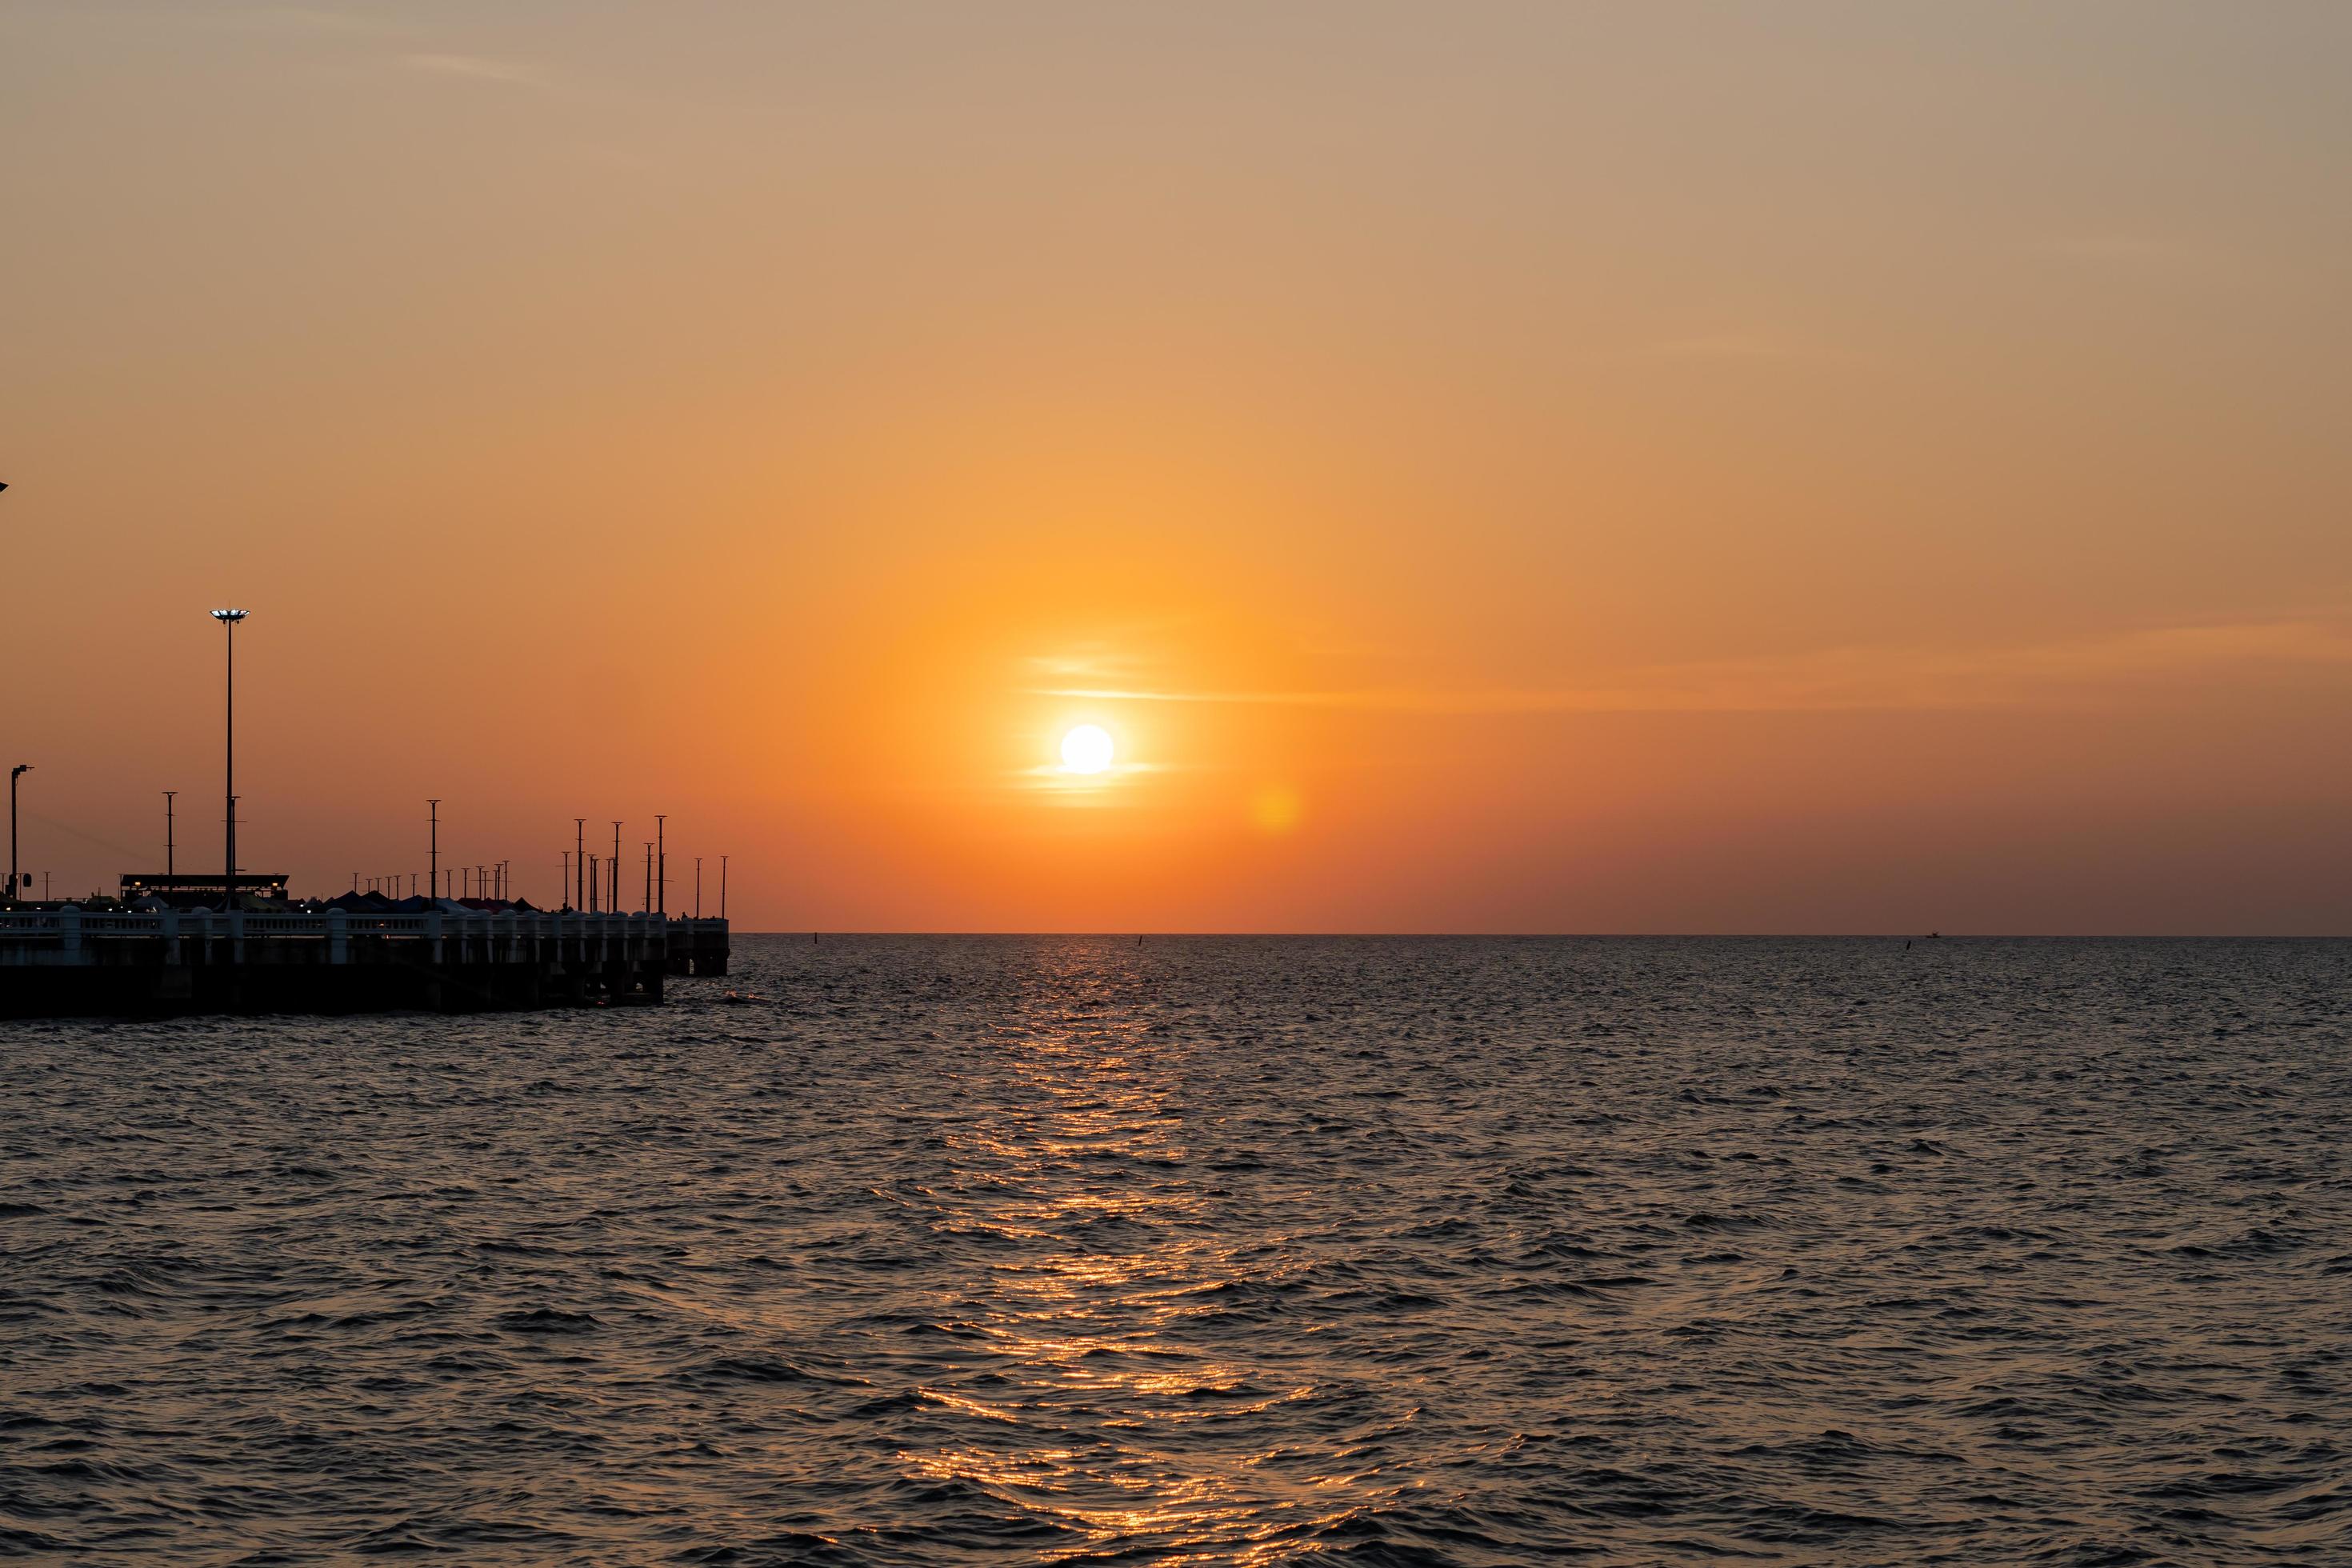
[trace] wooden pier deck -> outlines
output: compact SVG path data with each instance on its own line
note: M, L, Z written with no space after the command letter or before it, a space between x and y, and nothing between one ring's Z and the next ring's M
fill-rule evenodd
M322 912L120 913L66 908L0 912L0 1017L199 1013L433 1011L463 1012L660 1001L668 975L725 975L729 958L728 922L649 915L491 911L368 914L332 910Z

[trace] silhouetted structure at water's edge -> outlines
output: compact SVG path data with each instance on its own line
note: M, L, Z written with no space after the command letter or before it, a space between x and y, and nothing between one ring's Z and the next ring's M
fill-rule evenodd
M184 910L153 902L137 910L86 910L74 904L0 911L0 1016L419 1010L449 1012L659 1003L668 975L725 975L729 966L729 922L645 913L552 912L478 900L364 900L347 898L306 909Z

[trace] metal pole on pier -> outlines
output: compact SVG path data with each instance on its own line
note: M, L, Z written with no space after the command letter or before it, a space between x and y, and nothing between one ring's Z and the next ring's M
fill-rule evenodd
M721 855L721 883L719 896L719 918L725 920L727 913L727 875L729 856Z
M437 814L438 797L428 798L429 815L428 885L437 887L439 882L437 858Z
M167 822L166 868L167 879L175 873L174 803L175 790L166 790L162 792L165 795Z
M13 907L17 902L18 893L23 884L18 870L17 803L18 783L22 773L32 769L32 764L17 764L12 770L10 776L10 802L9 823L10 843L10 864L8 886L5 890L6 902Z
M666 842L664 837L666 815L656 814L657 837L654 847L655 857L654 868L656 879L654 896L650 906L655 912L666 913Z
M585 907L586 912L597 912L598 889L601 885L601 876L596 864L597 857L588 856L586 868L588 894L588 900Z
M612 912L619 912L620 900L619 889L621 835L622 823L616 820L612 824L614 829L613 853L607 868L610 883L607 909Z
M573 853L571 885L575 889L572 903L575 910L584 910L586 880L584 848L584 818L575 818L575 849Z
M211 616L224 625L226 632L226 694L225 736L225 795L228 803L225 848L225 873L227 896L233 903L236 894L236 797L234 787L234 630L249 613L242 609L227 608L209 611Z
M651 913L654 907L654 895L653 881L655 844L648 840L645 845L645 889L642 909L644 912Z
M701 873L703 858L698 856L695 859L695 880L694 918L698 921L701 919Z

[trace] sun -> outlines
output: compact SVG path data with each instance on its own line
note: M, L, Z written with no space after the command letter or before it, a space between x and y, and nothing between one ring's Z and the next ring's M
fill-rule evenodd
M1095 724L1082 724L1068 731L1061 741L1060 752L1064 767L1067 772L1084 774L1101 773L1111 765L1114 749L1112 738L1106 730Z

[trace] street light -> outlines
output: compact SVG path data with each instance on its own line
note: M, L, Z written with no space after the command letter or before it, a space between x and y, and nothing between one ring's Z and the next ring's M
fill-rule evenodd
M210 616L224 625L226 634L226 776L227 810L225 850L226 895L233 908L236 893L236 795L234 788L234 629L249 613L242 609L229 608L210 610Z
M12 770L10 776L10 866L8 884L5 890L6 901L13 907L17 900L18 890L22 884L18 875L17 839L17 801L18 781L22 773L31 770L31 764L17 764Z

